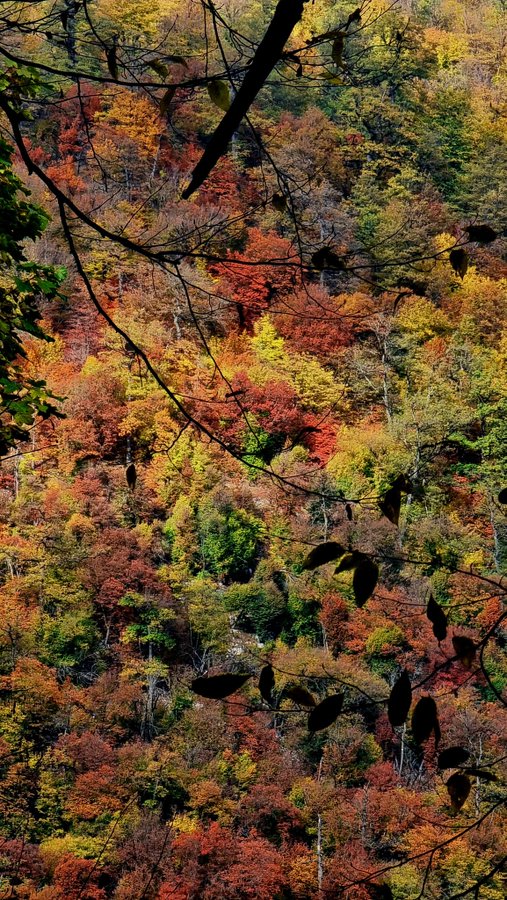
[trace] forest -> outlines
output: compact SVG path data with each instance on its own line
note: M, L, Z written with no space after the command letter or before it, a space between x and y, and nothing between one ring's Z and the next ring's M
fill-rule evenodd
M0 3L0 900L505 900L507 882L507 0L25 0Z

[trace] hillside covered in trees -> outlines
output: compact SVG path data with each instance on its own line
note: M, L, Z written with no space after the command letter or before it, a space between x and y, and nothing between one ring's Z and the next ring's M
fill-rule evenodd
M507 888L507 4L501 0L253 0L13 0L0 5L0 899L93 900L505 900Z

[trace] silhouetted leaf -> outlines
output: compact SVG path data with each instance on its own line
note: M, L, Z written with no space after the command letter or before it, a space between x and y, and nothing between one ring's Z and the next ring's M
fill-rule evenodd
M438 767L442 769L450 768L454 768L463 764L469 759L471 753L461 746L453 746L441 752L438 757Z
M469 778L465 775L461 773L454 773L448 780L446 785L451 801L451 805L454 811L459 811L467 800L471 789L471 783Z
M191 681L191 690L195 693L201 696L212 699L222 699L237 691L252 675L243 673L239 674L226 673L221 675L200 677Z
M431 594L427 606L427 616L429 620L433 625L433 633L439 642L445 639L447 635L447 617L442 608Z
M166 115L170 107L170 105L174 97L176 90L175 86L169 86L163 95L159 103L159 109L162 116Z
M114 45L106 50L106 57L108 68L112 78L117 82L119 75L117 60L117 52L116 45L112 44Z
M275 193L272 198L272 203L274 208L279 212L284 212L286 208L287 204L287 199L285 195L279 193Z
M347 20L346 27L347 28L352 24L357 22L357 23L361 22L361 8L356 8L349 16ZM381 886L384 887L384 885Z
M476 648L473 640L465 636L453 636L452 642L456 655L466 669L470 669L471 668L476 656Z
M224 111L229 110L231 101L230 100L230 93L228 84L221 80L215 80L209 82L207 86L209 96L213 103L219 108Z
M428 696L424 696L419 700L414 709L411 722L412 732L414 739L418 744L422 743L428 739L434 730L436 740L440 734L438 719L437 709L434 699Z
M343 704L343 694L335 694L326 698L311 711L308 718L308 729L311 731L317 731L322 730L330 726L336 719L341 711Z
M393 896L392 891L389 885L385 883L381 884L372 884L368 886L369 893L372 900L393 900Z
M396 487L392 487L386 492L384 496L379 502L379 507L382 513L394 524L398 527L401 504L401 493L400 489Z
M346 552L344 547L338 543L333 541L329 541L321 544L311 550L303 562L303 570L312 570L318 567L341 557Z
M393 483L392 487L398 489L402 492L406 493L410 493L412 490L412 485L409 477L404 473L398 475Z
M128 487L132 490L136 489L135 488L137 477L136 466L132 463L127 466L125 471L126 479Z
M154 59L147 62L148 67L152 69L155 73L159 75L163 78L167 78L169 71L167 66L158 59Z
M463 248L460 247L452 249L449 255L449 260L454 272L460 276L463 279L468 269L469 261L468 252Z
M352 584L356 603L358 607L362 607L372 595L377 584L379 572L377 564L367 556L355 568Z
M346 516L348 521L353 521L353 511L351 505L347 503L345 506L345 510Z
M463 771L469 775L474 777L478 777L487 782L494 782L498 781L497 776L493 773L486 770L475 767L466 767Z
M272 692L275 685L275 677L273 668L270 664L266 664L262 669L260 673L258 686L262 698L270 705L272 704Z
M410 680L407 672L405 669L392 687L388 701L388 717L390 722L393 727L402 726L405 722L409 712L412 700L412 692Z
M333 42L332 47L331 54L333 62L339 67L343 67L343 54L345 39L345 32L338 32Z
M316 701L310 692L302 686L297 684L293 684L285 687L283 693L285 697L302 706L309 707L316 707Z
M341 558L339 563L335 570L334 574L338 574L344 571L349 571L356 568L360 561L365 559L365 555L357 551L354 551L347 553Z
M498 495L498 501L503 504L507 504L507 488L502 488L504 489L501 489Z
M489 243L495 240L498 236L495 230L490 226L486 224L482 224L480 225L470 225L465 230L469 237L470 241L474 241L480 243Z
M317 269L321 271L327 269L332 269L340 271L344 270L344 265L342 259L333 251L329 247L324 247L314 253L311 258L311 264Z

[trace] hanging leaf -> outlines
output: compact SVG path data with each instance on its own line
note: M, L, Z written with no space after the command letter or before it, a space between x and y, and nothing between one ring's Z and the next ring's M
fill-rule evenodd
M430 596L427 607L427 616L429 620L433 625L433 633L439 642L445 639L447 635L447 617L442 608L434 599L432 594Z
M285 212L287 204L287 199L285 195L279 193L275 193L272 198L272 204L275 209L279 212Z
M339 271L344 271L344 265L342 259L333 251L329 247L324 247L314 253L311 258L311 264L317 269L321 271L327 269L333 269Z
M345 510L346 516L348 521L353 521L353 511L351 505L347 503L345 506Z
M395 480L392 487L398 489L404 493L412 493L412 486L410 478L406 474L402 473Z
M457 657L466 669L470 669L471 668L476 656L476 648L473 640L465 636L454 636L452 639L452 643Z
M194 679L191 683L191 690L195 693L201 696L212 699L222 699L237 691L252 675L244 673L237 674L227 673L213 676L205 676Z
M449 256L449 260L454 272L460 276L463 279L468 269L469 261L468 252L462 247L451 250Z
M229 110L231 101L230 100L230 93L228 84L221 80L215 80L209 82L207 86L209 96L213 103L219 108L225 112Z
M161 116L165 116L169 110L170 106L175 94L176 90L175 86L169 86L163 95L159 103L159 108Z
M352 584L356 603L358 607L362 607L372 595L377 584L379 572L377 564L368 557L365 557L355 569Z
M311 711L308 718L308 729L313 732L322 730L330 726L335 721L342 709L344 699L342 694L335 694L326 698Z
M334 574L338 574L344 571L349 571L356 568L359 563L366 558L365 555L357 551L351 551L353 552L347 553L343 556L335 570Z
M300 62L296 70L296 76L297 78L301 78L303 75L303 66Z
M310 692L303 686L296 684L285 686L283 693L285 697L302 706L309 707L316 707L316 701Z
M303 570L313 570L318 567L339 558L345 554L345 548L337 542L331 541L320 544L311 550L303 562Z
M184 57L180 55L168 55L164 56L169 62L180 65L187 69L189 68L188 64Z
M136 466L132 463L127 466L125 471L126 479L129 489L133 491L135 489L137 477Z
M379 507L382 513L394 524L398 527L401 505L401 490L397 487L392 487L386 492L384 496L379 502Z
M372 900L393 900L393 896L392 891L389 885L385 883L380 884L372 884L368 886L369 893Z
M332 47L331 54L333 62L339 67L343 69L343 55L345 40L345 32L338 32L333 42Z
M410 708L412 700L412 692L410 680L407 671L404 670L393 686L388 699L388 717L390 722L393 727L397 727L403 725L407 718Z
M450 798L453 811L457 812L462 808L470 793L471 787L471 782L467 775L460 773L454 773L449 779L446 784L447 790Z
M497 782L498 780L497 776L493 773L486 770L474 767L468 767L463 770L466 774L471 776L479 778L486 782Z
M495 230L490 226L486 224L479 225L474 225L468 226L465 230L467 233L470 241L486 244L495 240L498 236Z
M163 78L167 78L169 74L169 70L167 66L158 59L154 59L147 63L148 67L152 69L155 73L159 75Z
M502 488L504 489L501 489L498 495L498 501L502 504L507 504L507 488Z
M356 8L349 16L346 25L347 29L351 24L356 23L361 23L361 8Z
M272 705L273 699L272 694L275 684L275 677L273 668L271 664L267 664L262 669L260 673L258 686L262 698L270 705Z
M461 746L453 746L441 752L438 757L438 768L443 769L450 768L454 768L463 764L469 759L471 753Z
M420 744L427 740L433 731L435 732L435 739L437 743L441 732L440 731L438 720L437 708L434 699L428 696L424 696L417 703L413 711L411 724L413 737L416 743Z
M112 44L114 45L106 50L106 56L108 68L111 76L115 81L118 81L119 75L117 60L117 51L116 44Z

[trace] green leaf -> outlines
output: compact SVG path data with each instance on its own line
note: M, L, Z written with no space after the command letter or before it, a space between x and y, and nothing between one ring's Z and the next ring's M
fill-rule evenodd
M227 111L230 107L230 92L227 83L221 80L215 80L209 82L207 86L209 96L213 103L219 108L224 111Z

